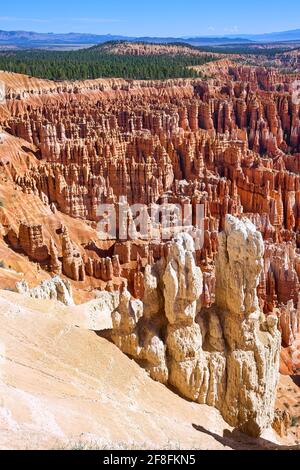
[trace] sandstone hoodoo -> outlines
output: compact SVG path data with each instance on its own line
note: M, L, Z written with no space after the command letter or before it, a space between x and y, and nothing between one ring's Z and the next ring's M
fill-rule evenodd
M169 254L167 258L145 268L143 301L132 299L126 288L120 296L120 304L113 314L113 328L110 339L124 352L142 363L153 379L172 385L182 396L199 403L205 403L219 409L226 421L252 435L258 436L273 423L277 381L279 376L280 334L277 327L277 317L272 315L266 318L260 309L256 290L263 265L263 255L264 249L262 236L248 219L239 220L229 215L225 219L225 228L219 238L219 250L216 262L216 302L209 308L201 308L201 297L203 282L202 273L195 263L195 252L193 238L185 233L177 235L171 243Z

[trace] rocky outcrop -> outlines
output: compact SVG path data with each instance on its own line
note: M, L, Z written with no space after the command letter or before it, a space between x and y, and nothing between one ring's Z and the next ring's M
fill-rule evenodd
M21 222L19 226L19 230L17 234L11 226L9 229L6 237L9 244L11 246L17 251L21 251L27 255L31 259L29 260L45 263L48 261L49 255L47 246L44 242L43 236L42 225L40 224L32 224Z
M206 403L218 408L228 423L239 428L252 435L258 436L264 429L273 423L275 393L279 372L280 334L277 327L277 317L270 315L266 320L260 309L256 290L263 264L263 242L260 234L248 219L239 220L231 216L226 216L225 231L220 234L220 246L216 264L216 303L210 308L201 309L200 297L202 292L202 273L195 263L195 253L193 239L187 234L179 234L172 241L167 259L160 260L153 267L147 266L145 270L145 287L142 301L131 298L126 288L121 296L120 305L113 314L113 328L110 338L122 351L140 361L154 379L170 384L183 396L199 403Z
M288 412L289 411L276 409L275 411L274 418L272 425L273 429L277 432L278 435L282 437L287 436L289 427L290 427L291 423L291 418Z
M52 273L59 275L62 273L62 264L60 260L59 260L57 247L56 246L52 238L51 237L50 244L50 248L49 252L51 260L50 263L50 269Z
M272 423L275 399L275 392L279 375L280 334L277 329L277 318L271 315L264 319L263 315L259 308L257 293L257 288L262 267L264 246L261 235L248 220L241 221L230 216L226 217L225 231L220 234L219 250L216 265L216 306L221 315L221 320L227 347L226 362L226 371L227 379L225 399L222 405L222 413L226 420L234 425L241 422L244 429L252 434L259 434L259 430Z
M197 310L197 303L202 292L202 272L195 264L194 255L194 243L189 234L180 234L174 239L167 259L167 263L162 276L164 312L168 323L166 334L166 351L169 374L169 383L175 387L183 396L198 402L200 397L207 393L205 378L207 367L206 360L202 348L202 337L200 327L195 321Z
M43 261L47 260L48 256L48 251L47 246L43 243L42 226L40 225L35 225L21 224L19 230L19 243L21 247L29 257L35 260L39 261Z
M35 287L31 288L28 285L24 280L17 283L16 284L17 293L18 292L27 296L38 299L55 300L59 301L68 306L74 305L71 287L69 281L62 279L58 276L56 276L51 279L42 281L41 284Z
M165 345L163 339L162 331L166 322L160 311L160 300L158 292L158 278L152 274L150 266L147 266L145 274L145 293L143 301L132 298L126 286L120 296L120 303L117 309L112 313L113 329L110 336L112 341L124 352L135 359L149 371L150 375L153 379L163 383L168 383L168 371L166 363Z
M85 277L85 270L83 261L79 250L75 246L70 239L69 234L67 227L62 227L62 268L63 274L76 281L83 281Z

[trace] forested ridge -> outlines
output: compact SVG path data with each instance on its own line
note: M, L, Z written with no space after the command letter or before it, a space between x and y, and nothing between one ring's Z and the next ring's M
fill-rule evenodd
M203 56L175 55L155 55L143 56L121 55L101 52L101 48L92 47L75 51L55 51L39 50L5 51L0 52L0 69L2 70L25 74L36 77L57 80L64 80L91 79L105 77L114 77L132 79L158 79L195 77L200 76L198 72L188 66L201 65L214 59L211 55Z

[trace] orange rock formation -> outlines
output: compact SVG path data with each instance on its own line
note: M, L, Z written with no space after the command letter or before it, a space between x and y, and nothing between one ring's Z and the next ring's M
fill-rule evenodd
M1 198L3 202L0 214L2 224L0 254L7 266L18 273L22 271L29 282L62 273L72 281L75 299L80 300L93 297L94 289L119 289L126 281L129 290L136 298L143 298L144 266L168 255L168 245L160 240L100 240L96 232L97 210L99 203L111 203L119 207L121 196L126 196L128 204L143 203L150 207L154 203L166 202L194 207L198 202L204 206L204 245L196 253L196 260L203 273L202 305L208 306L214 301L215 289L214 260L218 250L217 233L223 229L226 214L247 215L261 232L265 243L265 261L258 289L261 309L267 314L278 314L284 347L291 347L300 330L300 106L292 101L292 83L296 76L282 74L279 70L242 66L228 60L208 64L210 79L168 80L163 82L129 81L118 79L58 83L1 72L0 79L5 82L7 90L6 104L0 106L0 124L2 128L0 151ZM8 288L21 277L10 273Z

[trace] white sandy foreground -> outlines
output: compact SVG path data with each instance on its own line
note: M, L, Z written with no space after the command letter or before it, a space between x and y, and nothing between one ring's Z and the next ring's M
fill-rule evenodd
M74 325L68 308L56 302L30 299L9 291L0 291L0 448L4 449L105 448L138 448L209 449L266 448L273 442L279 443L279 439L271 429L259 440L250 439L239 433L231 434L232 429L225 423L218 411L213 408L184 400L164 386L151 380L143 369L127 357L112 344L95 333Z

